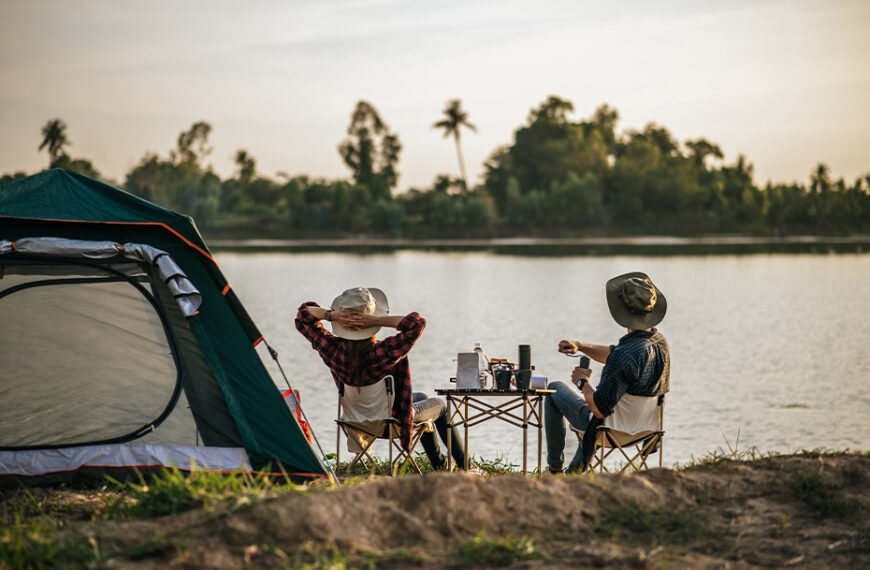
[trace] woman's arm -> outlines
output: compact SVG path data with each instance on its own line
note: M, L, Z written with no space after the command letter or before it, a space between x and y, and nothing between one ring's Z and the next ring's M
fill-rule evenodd
M315 319L320 320L324 319L327 311L327 309L317 306L310 305L306 307L308 311Z
M335 338L324 328L320 321L325 314L326 310L320 307L315 302L308 302L302 304L299 308L295 320L295 325L297 329L312 345L319 352L326 349L330 345L335 342Z
M354 312L346 311L336 311L313 305L308 305L306 308L309 314L315 319L319 321L324 319L337 322L340 325L351 330L357 330L371 326L383 326L395 328L404 317L402 316L377 316Z
M357 330L371 326L381 326L393 328L397 328L399 324L404 318L404 316L393 316L389 315L381 316L377 316L368 314L351 312L331 312L330 316L332 320L336 320L340 324L351 330Z

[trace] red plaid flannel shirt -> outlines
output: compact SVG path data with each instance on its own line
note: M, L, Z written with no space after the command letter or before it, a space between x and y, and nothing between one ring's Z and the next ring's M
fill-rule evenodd
M356 384L349 384L350 375L344 343L349 342L333 335L324 328L321 322L308 311L309 306L319 307L318 303L308 302L299 307L295 322L296 329L310 341L330 370L337 385L341 382L350 385L364 386L373 384L390 374L394 377L395 400L392 415L400 423L401 439L405 448L409 450L413 421L413 400L410 371L407 355L425 327L425 319L414 311L406 316L397 324L398 333L380 341L376 341L364 361L365 370Z

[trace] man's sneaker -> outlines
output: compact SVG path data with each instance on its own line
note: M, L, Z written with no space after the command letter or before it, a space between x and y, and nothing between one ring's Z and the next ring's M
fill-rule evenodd
M544 470L543 475L545 477L562 477L565 475L564 470L560 469L559 470L555 470L549 467Z

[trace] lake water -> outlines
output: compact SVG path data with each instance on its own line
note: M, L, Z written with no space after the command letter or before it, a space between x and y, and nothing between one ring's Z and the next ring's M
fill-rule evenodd
M672 360L671 391L666 402L664 461L668 466L728 448L786 452L801 449L870 449L870 254L790 254L686 256L534 257L483 252L448 253L401 251L367 255L332 253L219 253L216 257L228 279L280 359L293 387L301 391L304 409L325 452L335 450L336 391L325 365L292 325L297 306L310 299L326 305L345 288L359 285L380 287L387 292L393 314L417 311L427 318L427 328L410 354L414 389L434 394L435 388L450 387L449 378L455 376L457 352L470 351L478 341L489 356L516 359L518 344L531 344L536 374L567 380L576 361L557 353L556 344L564 338L602 344L615 343L624 332L610 317L604 297L604 282L613 276L630 271L646 271L668 298L669 312L659 328L670 343ZM521 463L521 430L493 420L471 430L470 444L472 455ZM593 383L597 383L602 365L593 362ZM277 370L270 367L277 384L285 386ZM530 444L530 464L537 449Z

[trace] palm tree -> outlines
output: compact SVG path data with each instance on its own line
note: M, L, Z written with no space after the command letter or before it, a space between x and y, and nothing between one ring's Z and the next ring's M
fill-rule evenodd
M460 128L464 126L476 132L476 127L468 121L468 114L462 107L460 99L453 99L448 101L443 112L445 118L433 124L433 128L437 128L444 129L444 138L453 135L456 147L462 181L464 189L467 190L467 178L460 143Z
M66 124L60 119L54 119L48 121L42 129L43 140L39 148L40 151L47 147L50 157L50 165L56 161L59 156L63 154L63 147L68 145L69 141L66 135Z

